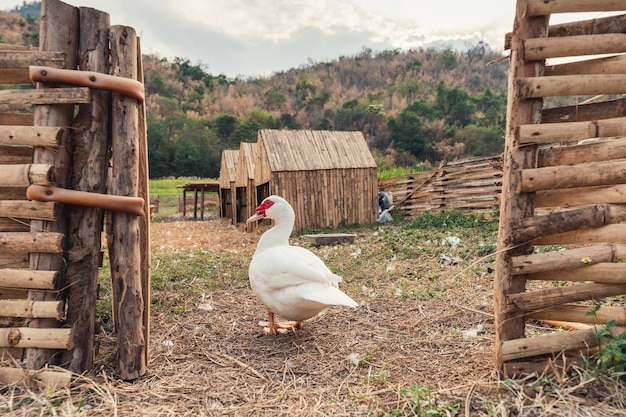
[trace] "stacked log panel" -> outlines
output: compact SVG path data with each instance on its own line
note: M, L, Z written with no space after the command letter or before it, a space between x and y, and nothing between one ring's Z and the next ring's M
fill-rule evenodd
M503 159L503 179L494 293L496 316L496 367L506 374L534 371L543 367L546 360L562 354L586 352L598 345L597 329L613 319L623 327L625 307L603 305L595 315L586 315L598 301L626 293L623 238L626 210L624 194L626 158L626 127L622 100L603 96L626 93L625 65L621 55L586 61L579 56L626 53L624 15L605 18L598 22L585 21L549 26L549 16L554 13L623 10L623 2L599 1L548 2L533 0L518 0L513 31L509 39L510 59L506 144ZM585 324L570 332L529 337L524 327L528 319L561 323L576 320ZM575 97L582 95L594 96L576 104L561 107L549 106L553 97ZM546 66L546 59L569 56L572 62ZM565 286L552 287L541 284L550 281L566 282Z

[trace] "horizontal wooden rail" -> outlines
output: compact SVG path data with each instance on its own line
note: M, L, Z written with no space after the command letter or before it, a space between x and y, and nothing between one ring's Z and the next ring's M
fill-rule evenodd
M549 58L562 57L621 53L626 52L626 34L620 33L612 33L610 34L603 34L547 38L532 38L524 40L524 60L531 61L541 60Z
M499 353L502 361L508 361L542 355L558 353L566 351L574 351L581 350L585 351L590 348L598 345L597 331L593 327L589 329L558 333L547 334L535 337L503 341L500 347Z
M33 289L39 289L44 290L57 288L59 277L59 271L30 270L18 269L0 269L0 287L8 288Z
M626 204L626 184L620 184L616 185L591 187L581 187L565 189L537 191L535 195L535 208L552 207L566 207L586 205L595 203L600 204Z
M507 300L512 310L526 311L533 311L561 304L570 303L578 301L585 301L619 295L626 293L626 284L581 283L573 285L521 293L507 294Z
M527 274L536 272L551 271L559 269L571 269L580 267L585 265L581 260L585 258L590 259L590 263L607 262L616 262L626 259L626 245L618 245L605 244L593 246L557 251L538 253L528 255L516 256L511 258L511 271L512 275Z
M580 230L547 236L538 239L533 242L536 245L566 245L571 244L575 245L586 244L615 243L622 244L626 244L626 224L611 224L604 226L593 228Z
M622 1L618 0L570 0L566 1L554 0L528 0L527 12L528 16L539 16L557 13L595 12L608 11L618 11L625 10L626 7Z
M540 124L528 124L519 126L519 140L521 144L552 142L561 142L578 141L583 139L608 137L617 136L626 136L626 117L618 117L620 118L579 122L556 123Z
M0 217L15 218L21 219L55 221L57 218L57 204L44 202L21 200L11 200L7 201L0 201Z
M626 70L626 55L613 56L593 59L589 59L564 63L556 65L546 65L544 72L544 76L557 76L570 75L593 74L623 74Z
M44 301L22 300L0 300L0 316L5 317L32 318L49 318L61 321L65 320L64 301Z
M45 65L60 68L65 68L65 54L61 52L17 50L0 50L0 67L9 68L27 68L32 65Z
M611 160L626 159L626 138L623 137L618 139L600 140L596 142L581 144L574 146L557 146L543 147L538 150L537 167L542 168L550 166L579 164L591 162L605 162Z
M544 190L609 185L626 183L626 160L616 160L618 161L594 162L565 166L526 169L522 171L521 192L531 192Z
M27 69L17 68L0 68L0 84L5 85L19 85L32 84Z
M0 165L0 172L3 172L0 176L0 186L27 186L32 184L45 185L51 185L54 181L54 166L50 164L12 164L10 165Z
M68 350L73 348L71 337L71 329L67 328L35 328L22 327L18 328L0 328L0 347L36 348L51 349L64 349Z
M18 112L0 112L0 125L8 125L31 126L34 124L34 113Z
M606 324L611 320L615 320L618 326L626 326L626 310L622 307L617 307L602 305L593 315L587 314L594 308L590 305L572 304L561 305L549 307L526 314L526 319L537 320L553 320L592 324Z
M510 220L512 229L512 244L518 244L531 241L544 236L563 233L586 228L597 227L613 223L618 223L626 220L626 205L591 205L565 211L556 212L545 215L537 215L532 217Z
M53 253L59 253L63 252L62 244L64 236L62 233L42 232L26 232L22 233L16 232L0 232L0 248L5 252L30 252Z
M63 136L67 133L67 129L58 127L50 127L34 126L30 127L24 126L0 126L0 144L5 145L21 145L38 146L56 148L61 144Z
M15 106L23 105L24 103L28 103L38 105L67 104L85 104L90 102L90 92L89 88L83 87L70 87L68 88L53 88L43 89L21 90L0 90L0 104Z
M71 382L74 374L68 371L56 370L51 370L48 368L37 370L27 370L11 367L0 367L0 383L6 385L13 385L17 384L30 385L33 383L39 384L44 387L50 386L61 387L67 387Z
M518 80L516 86L518 96L523 99L559 96L593 95L606 94L621 94L626 93L626 75L622 74L588 74L586 75L574 75L554 76L530 77Z
M29 254L26 252L17 253L5 252L0 252L0 268L29 268ZM22 298L20 297L14 297L17 298Z
M626 263L616 263L602 262L580 267L573 269L566 269L533 273L528 275L528 279L533 280L558 281L585 282L590 281L599 283L614 284L626 284Z

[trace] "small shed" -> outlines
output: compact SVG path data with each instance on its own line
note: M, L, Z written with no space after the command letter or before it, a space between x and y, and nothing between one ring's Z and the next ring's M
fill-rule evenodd
M256 143L242 142L240 146L238 159L235 186L236 184L236 201L239 202L237 213L237 222L245 222L246 219L253 214L257 204L256 193L256 189L254 181L254 170ZM253 231L257 226L257 222L246 224L247 231Z
M220 210L220 217L231 219L232 224L237 224L237 211L236 188L235 184L239 150L224 150L222 154L219 180Z
M291 203L296 213L294 232L300 232L309 229L355 224L369 225L375 223L378 215L377 182L377 166L361 132L296 130L275 130L265 129L259 131L258 136L254 174L257 192L257 202L272 194L280 195Z

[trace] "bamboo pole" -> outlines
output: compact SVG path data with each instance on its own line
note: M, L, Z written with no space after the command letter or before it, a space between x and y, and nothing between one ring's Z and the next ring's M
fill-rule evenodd
M47 289L53 289L57 288L57 284L59 277L59 273L56 271L39 271L15 269L0 269L0 287L10 288Z
M626 326L626 310L622 307L618 307L602 305L593 315L589 314L593 307L589 305L571 304L562 305L547 307L543 309L527 313L526 318L534 320L553 320L582 323L591 324L605 324L614 319L618 326Z
M113 226L113 245L111 251L114 306L117 323L118 350L117 367L121 378L127 380L138 378L146 373L146 343L143 323L144 305L141 272L141 259L139 222L136 216L124 213L114 212L112 216ZM137 196L139 176L139 104L136 100L114 92L112 119L112 146L114 150L112 158L112 177L111 184L112 194L118 195ZM137 37L133 28L122 26L111 26L110 34L113 74L137 80Z
M559 269L571 269L586 265L581 260L585 258L589 259L588 263L609 262L615 262L623 260L616 257L618 252L616 245L608 244L557 251L539 253L517 256L511 258L511 271L512 275L527 274L548 271L553 271ZM624 247L619 251L622 255L626 245L619 245Z
M626 291L626 284L581 283L573 285L529 292L510 294L507 297L509 304L509 308L520 311L531 311L538 310L560 304L589 300L624 294Z
M550 65L546 66L545 76L551 76L578 75L583 74L623 74L626 70L626 55L617 55L607 57L574 61L556 65Z
M26 186L31 184L48 185L55 181L54 166L50 164L20 164L18 165L0 165L0 171L2 172L2 176L0 176L0 186Z
M516 86L518 94L524 98L538 98L554 96L598 95L601 94L621 94L626 93L626 75L622 74L587 74L583 75L544 76L538 77L529 77L517 80Z
M16 200L8 201L0 201L0 217L6 217L22 219L53 221L57 218L58 212L57 207L55 203L48 203Z
M65 128L51 127L11 126L0 126L0 144L7 145L18 145L41 146L55 148L63 141L62 136L68 132Z
M508 361L542 355L571 351L585 351L592 347L598 346L598 342L597 333L595 328L568 332L548 334L532 338L528 338L504 341L499 348L503 361Z
M64 53L66 68L77 68L76 49L78 42L78 9L58 0L46 0L42 1L39 50ZM55 166L55 185L65 188L68 182L70 163L69 147L62 145L55 149L44 147L34 147L33 163L49 164ZM34 126L71 127L74 116L74 105L67 105L65 101L54 101L53 105L44 104L35 106ZM62 252L57 254L37 253L30 253L30 269L35 270L59 271L61 283L65 280L66 260ZM47 364L54 364L63 358L55 350L42 349L43 346L34 346L25 350L25 363L27 368L38 369ZM35 232L64 233L67 229L66 219L59 212L59 218L53 222L31 220L31 230ZM28 299L35 301L55 301L58 294L45 291L29 291ZM33 319L28 323L34 332L42 328L57 327L59 323L52 319ZM38 83L37 93L50 92L50 98L56 100L62 96L53 89ZM84 98L89 96L89 91L83 91ZM36 98L32 96L24 96L28 98Z
M592 143L582 144L574 146L562 146L546 147L539 149L538 156L538 167L542 167L560 165L570 165L591 162L605 162L609 160L620 159L626 158L626 138L619 138Z
M11 347L24 348L53 349L59 349L68 350L73 348L70 335L71 329L63 328L39 328L21 327L19 328L0 328L0 347L5 348Z
M582 139L618 136L626 136L626 117L620 117L620 118L579 122L557 123L525 125L520 126L519 132L520 138L520 142L525 144L532 143L555 142L577 141Z
M543 16L558 13L592 12L613 11L620 11L626 8L621 0L571 0L567 1L551 0L529 0L526 11L529 16Z
M524 41L524 59L529 60L541 60L549 58L575 56L607 54L626 52L626 34L622 33L611 33L607 34L602 34L545 38L531 38Z
M569 269L546 271L537 272L529 275L529 279L537 280L556 281L566 281L581 282L592 281L597 283L616 284L621 284L626 283L626 264L622 263L613 263L605 262L595 263L594 264L581 266L574 269ZM593 261L593 258L589 258Z
M521 192L531 192L543 190L598 186L626 183L626 160L615 160L617 161L595 162L565 166L524 169L522 172L521 187Z
M0 316L7 317L34 318L52 318L61 321L65 320L64 301L41 301L19 300L0 300Z
M545 236L562 233L584 228L597 227L612 223L618 223L626 220L626 205L592 205L565 211L556 212L545 215L511 220L511 226L513 230L511 242L517 244L530 241Z
M30 370L8 367L0 367L0 383L7 385L15 385L20 384L44 386L64 387L68 386L71 382L73 374L69 372L46 369L38 370Z
M59 253L63 252L62 242L64 237L63 233L22 232L24 233L10 232L0 232L0 247L5 252L24 252Z
M626 184L619 184L618 185L591 187L579 187L566 189L542 190L536 192L536 207L565 207L585 205L594 203L603 204L626 204Z
M579 230L541 237L533 242L536 245L565 245L572 244L576 245L608 243L626 244L626 224L611 224L594 228Z

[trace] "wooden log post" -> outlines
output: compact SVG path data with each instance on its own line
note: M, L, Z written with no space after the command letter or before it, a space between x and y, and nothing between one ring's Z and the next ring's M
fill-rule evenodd
M142 259L141 258L139 222L137 216L125 213L112 212L112 244L110 249L114 313L118 342L117 368L121 378L127 380L138 378L146 373L146 344L143 319L144 305L141 272ZM137 196L139 176L139 100L117 93L113 93L112 118L112 165L111 194L125 196ZM112 74L137 80L137 37L133 28L122 26L111 26L110 31Z
M42 3L40 31L40 50L65 53L65 68L76 68L76 49L78 42L78 10L72 6L57 0L47 0ZM67 184L69 168L71 161L67 147L62 144L57 149L42 147L35 147L33 154L33 163L50 164L55 167L55 176L56 184L63 187ZM74 113L74 105L64 104L48 104L35 107L35 126L66 127L71 126ZM61 286L65 278L65 261L63 253L42 253L32 252L30 256L30 268L34 270L59 271L61 275ZM25 350L26 367L30 369L39 369L47 363L56 363L62 359L54 349L44 349L36 345ZM41 221L31 221L31 228L32 232L53 232L65 234L67 223L63 217L59 216L55 222ZM28 299L34 301L51 301L56 299L57 294L53 292L29 291ZM59 327L59 322L53 319L34 319L29 323L29 327L39 328L48 327ZM37 91L53 90L39 84Z
M67 322L71 326L74 349L65 353L64 362L69 363L69 370L80 374L92 367L94 358L95 327L98 278L102 246L101 237L104 220L104 210L95 206L89 207L72 206L69 218L69 229L68 238L71 248L67 272L68 292ZM106 193L107 173L110 156L110 131L111 93L104 90L92 90L90 96L90 102L79 106L72 133L74 148L74 162L70 186L72 190L93 193L93 197ZM80 70L108 74L109 70L108 31L110 20L108 14L95 9L81 7L79 11L80 19L80 39L78 49L78 63Z
M508 95L506 137L503 165L504 169L496 262L496 277L494 283L494 292L496 339L496 351L495 360L497 369L503 371L505 358L501 349L503 342L524 337L525 321L523 314L508 308L508 295L525 291L526 275L518 275L515 279L511 279L511 268L510 261L513 256L529 254L532 250L532 246L528 245L515 246L513 239L514 231L511 225L512 220L531 216L534 211L534 193L520 193L521 169L536 167L536 145L520 146L518 133L520 125L540 122L542 100L522 97L518 95L516 83L519 78L543 76L544 61L523 61L524 39L546 37L548 33L548 16L528 17L526 11L529 0L517 0L516 15L511 43Z

